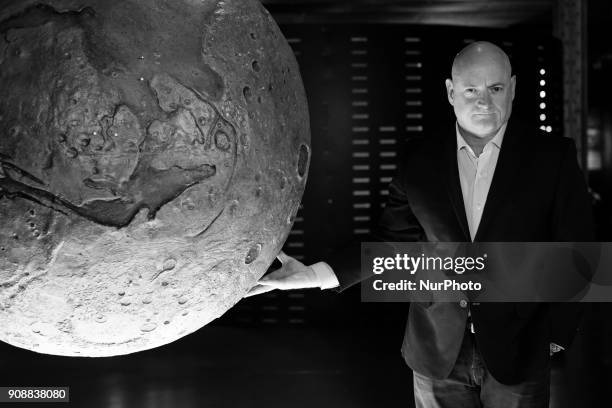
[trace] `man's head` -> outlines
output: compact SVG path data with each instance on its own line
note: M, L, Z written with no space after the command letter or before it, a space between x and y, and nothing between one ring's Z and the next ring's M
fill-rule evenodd
M510 116L515 92L516 78L512 75L510 61L505 52L495 45L488 42L475 42L467 46L456 55L452 68L452 79L447 79L446 84L448 100L453 107L459 126L472 135L481 138L493 137L497 132L508 120Z

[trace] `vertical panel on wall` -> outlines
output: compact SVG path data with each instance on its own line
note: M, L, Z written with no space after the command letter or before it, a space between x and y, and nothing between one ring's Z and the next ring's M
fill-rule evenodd
M367 236L370 232L370 214L372 193L371 186L371 168L370 163L372 135L370 111L371 104L370 100L369 49L370 44L368 37L359 31L355 31L349 38L348 45L350 52L350 57L348 61L350 65L351 91L351 164L352 176L351 180L352 188L352 231L355 236Z

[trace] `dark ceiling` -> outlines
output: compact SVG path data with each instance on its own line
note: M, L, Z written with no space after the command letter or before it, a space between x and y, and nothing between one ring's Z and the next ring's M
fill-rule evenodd
M520 24L550 25L555 0L406 0L354 0L350 1L328 0L261 0L280 23L303 22L343 22L365 22L440 25L454 25L480 27L503 28Z

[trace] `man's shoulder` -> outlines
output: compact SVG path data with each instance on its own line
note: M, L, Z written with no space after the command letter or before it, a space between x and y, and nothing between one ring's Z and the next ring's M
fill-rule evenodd
M575 151L575 143L573 139L558 135L551 134L537 128L519 123L512 123L511 121L505 138L516 138L521 149L531 155L538 155L540 159L549 158L562 157L570 151Z
M400 150L400 157L403 159L407 159L412 161L419 160L427 160L434 156L439 156L445 149L448 142L445 138L434 135L423 134L421 137L411 139L405 143L404 147Z
M424 134L422 137L412 139L404 144L403 148L399 150L397 168L393 179L395 184L402 184L406 185L411 184L416 180L427 181L432 180L440 175L443 168L446 168L446 161L448 157L448 141L436 136L430 137Z
M557 135L552 135L541 132L536 132L530 137L530 141L527 143L531 152L546 157L554 158L565 156L568 152L575 151L575 143L573 139Z

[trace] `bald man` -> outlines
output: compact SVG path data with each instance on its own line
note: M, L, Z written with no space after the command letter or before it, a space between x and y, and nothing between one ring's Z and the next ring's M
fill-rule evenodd
M593 225L589 195L577 162L575 146L571 139L551 136L509 121L517 84L508 56L497 46L488 42L475 42L459 52L453 62L451 78L446 80L447 97L457 118L454 128L443 134L433 135L410 146L389 189L389 199L379 222L376 238L389 241L477 242L560 242L593 241ZM418 408L509 407L549 407L550 354L569 347L578 325L580 310L573 304L497 303L471 304L465 300L457 303L411 303L402 350L406 362L413 370L415 402ZM339 261L306 266L281 253L282 268L263 278L253 290L253 294L268 290L313 287L345 289L361 279L358 267L344 268Z

